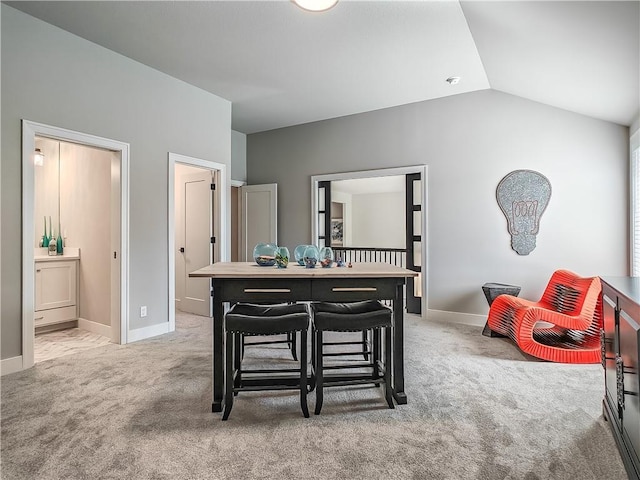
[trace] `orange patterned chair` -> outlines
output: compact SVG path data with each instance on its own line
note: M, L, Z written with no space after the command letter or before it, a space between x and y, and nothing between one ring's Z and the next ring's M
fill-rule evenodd
M600 335L602 324L601 299L601 285L599 277L583 278L565 269L554 272L540 300L536 302L508 295L499 295L491 305L488 317L488 326L492 331L509 337L527 354L549 361L567 363L597 363L601 362Z

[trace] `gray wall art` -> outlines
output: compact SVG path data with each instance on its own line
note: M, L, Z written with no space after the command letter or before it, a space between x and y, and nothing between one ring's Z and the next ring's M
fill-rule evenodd
M545 176L532 170L515 170L506 175L498 184L496 192L497 201L508 222L508 230L511 236L511 247L520 255L527 255L536 248L536 236L539 230L540 219L549 202L551 194L551 184Z

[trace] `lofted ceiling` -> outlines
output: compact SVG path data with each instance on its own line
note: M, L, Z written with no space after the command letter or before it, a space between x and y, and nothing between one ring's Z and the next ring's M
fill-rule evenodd
M233 129L246 134L490 88L604 120L628 126L638 117L640 101L640 0L631 1L415 1L340 1L335 8L320 14L302 10L289 1L174 1L144 2L86 1L4 2L13 7L77 35L231 101ZM459 83L451 86L445 79L454 76L462 77Z

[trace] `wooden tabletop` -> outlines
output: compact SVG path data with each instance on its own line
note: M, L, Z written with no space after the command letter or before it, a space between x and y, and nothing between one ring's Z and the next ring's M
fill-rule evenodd
M337 267L323 268L319 266L315 268L306 268L295 263L289 263L288 267L282 269L274 266L268 267L260 266L253 262L219 262L189 273L189 277L232 278L305 278L310 277L325 278L390 277L416 277L419 273L407 269L384 263L352 263L352 267Z

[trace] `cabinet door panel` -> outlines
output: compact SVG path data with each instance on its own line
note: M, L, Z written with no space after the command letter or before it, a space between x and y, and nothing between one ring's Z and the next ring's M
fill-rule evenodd
M638 369L638 332L640 328L637 317L632 317L625 308L629 306L620 301L619 325L620 333L619 341L620 345L620 357L622 361L623 371L624 406L623 410L622 427L631 445L631 455L634 462L638 467L639 463L638 453L640 449L640 403L638 395L639 390ZM634 311L631 307L629 310Z
M35 311L70 306L76 304L76 261L52 261L50 262L38 262L35 267L36 271L35 276Z
M616 373L616 363L615 359L617 350L616 340L617 336L616 315L617 301L617 297L603 289L603 323L604 335L605 357L605 374L606 400L613 412L618 412L617 390ZM617 414L612 420L619 424L620 419Z

